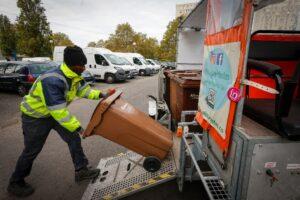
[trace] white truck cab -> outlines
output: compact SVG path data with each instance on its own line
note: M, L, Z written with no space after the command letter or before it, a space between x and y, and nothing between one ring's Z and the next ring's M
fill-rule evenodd
M130 74L130 70L128 68L124 67L124 62L117 56L113 54L113 52L107 49L103 48L88 47L83 49L83 51L87 58L86 70L90 72L97 80L104 80L108 83L112 83L116 81L123 81L127 79L127 75ZM65 46L58 46L54 48L53 59L54 61L58 63L62 63L63 61L63 52L65 48Z
M154 68L150 65L147 62L141 54L135 53L119 53L117 54L125 58L132 64L136 67L139 73L139 75L143 76L148 75L152 75L154 72Z
M146 59L147 62L151 65L152 65L153 69L154 67L155 73L158 73L161 68L161 65L156 61L152 59Z
M101 48L88 47L83 49L84 52L87 58L87 61L86 70L90 71L95 77L95 78L100 80L104 80L108 83L112 83L116 81L121 81L125 80L130 72L127 68L123 68L123 62L118 56L114 55L112 51L108 50L109 49Z

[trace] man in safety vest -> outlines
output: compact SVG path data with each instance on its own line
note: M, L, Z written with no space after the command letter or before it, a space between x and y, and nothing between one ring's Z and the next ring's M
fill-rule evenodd
M23 197L31 195L34 191L33 187L26 183L24 179L30 174L33 162L42 149L49 133L52 129L56 130L62 139L68 144L75 170L75 181L78 182L87 179L91 179L98 176L100 169L91 169L87 167L88 161L82 149L80 135L83 131L79 121L68 111L67 106L77 97L92 99L97 100L101 98L106 98L114 92L103 93L98 90L92 90L80 75L84 71L87 60L81 48L76 45L71 47L66 47L64 51L64 63L58 68L48 71L37 78L28 95L25 96L21 104L22 118L22 124L25 147L17 162L15 170L11 176L9 185L7 189L9 193Z

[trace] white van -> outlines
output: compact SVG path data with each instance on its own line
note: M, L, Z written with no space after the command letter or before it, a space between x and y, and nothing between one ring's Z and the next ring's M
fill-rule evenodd
M158 73L161 68L161 66L156 60L150 59L146 59L147 62L151 65L152 65L155 70L156 73Z
M143 76L148 75L152 75L154 72L154 68L149 65L142 55L137 53L119 53L118 51L118 55L119 55L125 58L132 64L136 67L139 73L139 75Z
M27 61L36 62L40 62L51 61L50 57L26 57L21 59L23 60L21 61Z
M116 81L121 81L126 80L128 76L130 73L130 69L129 69L125 66L123 61L117 56L113 54L113 52L107 49L103 48L88 47L83 49L83 51L87 58L87 61L86 70L90 72L95 78L96 79L100 80L104 80L108 83L112 83ZM54 61L58 63L62 63L63 61L63 52L65 47L62 46L58 46L54 48L53 59Z
M63 62L63 58L64 48L65 50L66 46L56 46L54 47L53 56L53 61L60 64Z
M126 77L130 79L137 77L136 76L138 75L138 71L136 67L136 66L129 62L126 58L122 56L122 54L116 52L112 52L113 54L117 56L121 59L123 63L122 68L125 70L126 69L130 71L130 74Z

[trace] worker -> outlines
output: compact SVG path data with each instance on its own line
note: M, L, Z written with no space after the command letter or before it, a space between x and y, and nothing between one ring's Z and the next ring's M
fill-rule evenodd
M59 67L46 72L36 79L28 95L26 95L21 103L22 123L25 147L17 162L15 169L10 179L7 191L16 196L23 197L31 195L35 189L29 184L25 182L24 178L30 174L33 162L37 156L41 151L49 133L52 129L56 130L62 139L68 144L75 170L75 181L78 182L88 179L93 179L99 175L100 170L88 167L88 161L82 149L80 136L84 131L76 117L69 113L67 106L77 97L92 99L97 100L101 98L105 98L112 94L111 89L106 92L102 92L98 90L92 90L80 75L84 71L87 60L81 48L77 46L65 47L64 54L64 61Z

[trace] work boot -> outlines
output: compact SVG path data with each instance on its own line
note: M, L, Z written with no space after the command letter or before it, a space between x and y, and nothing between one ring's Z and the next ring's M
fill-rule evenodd
M23 180L15 182L10 182L7 188L8 193L9 193L18 197L25 197L29 196L34 193L34 189L31 185L27 183Z
M92 179L98 176L100 172L100 169L93 169L86 167L83 168L75 172L75 181L78 182L89 179Z

